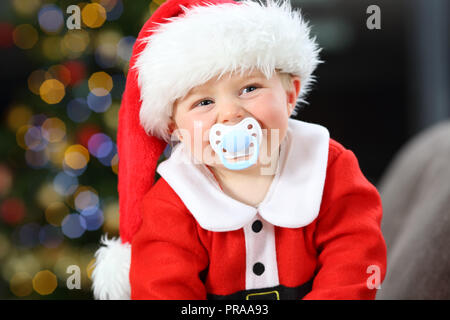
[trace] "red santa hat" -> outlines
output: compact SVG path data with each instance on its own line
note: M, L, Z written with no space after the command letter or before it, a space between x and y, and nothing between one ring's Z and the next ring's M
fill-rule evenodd
M117 299L130 297L128 277L131 249L130 244L141 223L140 202L153 184L157 162L170 139L168 127L174 101L184 96L191 89L227 72L242 72L258 69L268 78L277 70L300 77L301 88L298 100L302 101L313 79L312 74L319 62L318 55L319 49L299 11L293 9L288 1L274 2L270 0L265 4L248 0L237 2L230 0L168 0L157 9L143 27L134 46L126 85L120 110L117 142L119 159L118 184L120 215L120 239L102 239L103 245L96 253L96 265L93 274L94 297L102 299L107 298Z

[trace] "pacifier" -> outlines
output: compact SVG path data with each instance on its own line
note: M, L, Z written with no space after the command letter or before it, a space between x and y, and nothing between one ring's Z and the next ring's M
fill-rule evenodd
M249 117L244 119L240 122L234 125L230 125L216 124L211 127L209 135L209 141L212 148L218 155L223 165L230 170L241 170L249 167L256 163L259 153L260 145L262 138L262 131L258 122L253 118ZM250 156L247 160L244 158Z

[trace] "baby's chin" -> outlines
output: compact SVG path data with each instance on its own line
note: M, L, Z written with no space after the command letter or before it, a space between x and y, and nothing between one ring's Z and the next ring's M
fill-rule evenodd
M237 170L233 170L226 167L221 161L219 157L215 153L215 156L208 159L203 159L202 163L208 167L213 170L218 170L222 172L230 172L242 174L247 174L255 175L255 170L259 170L259 175L273 175L275 171L277 163L271 163L271 157L264 155L260 152L257 162L244 169ZM232 164L237 163L244 161L248 161L252 154L244 156L238 157L234 159L229 159L228 162Z

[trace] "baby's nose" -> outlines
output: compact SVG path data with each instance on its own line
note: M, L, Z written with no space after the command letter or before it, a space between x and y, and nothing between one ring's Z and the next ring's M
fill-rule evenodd
M245 116L245 111L243 107L236 101L226 101L222 102L219 108L219 113L218 122L227 125L233 125L243 120Z

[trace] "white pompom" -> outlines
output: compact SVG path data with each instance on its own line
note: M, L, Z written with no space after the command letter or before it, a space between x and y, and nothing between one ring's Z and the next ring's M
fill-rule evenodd
M93 273L92 272L93 290L95 299L104 300L129 300L131 296L131 291L130 287L129 274L131 258L131 245L128 243L122 243L120 238L107 239L105 235L101 240L102 247L99 248L95 254L96 260Z

